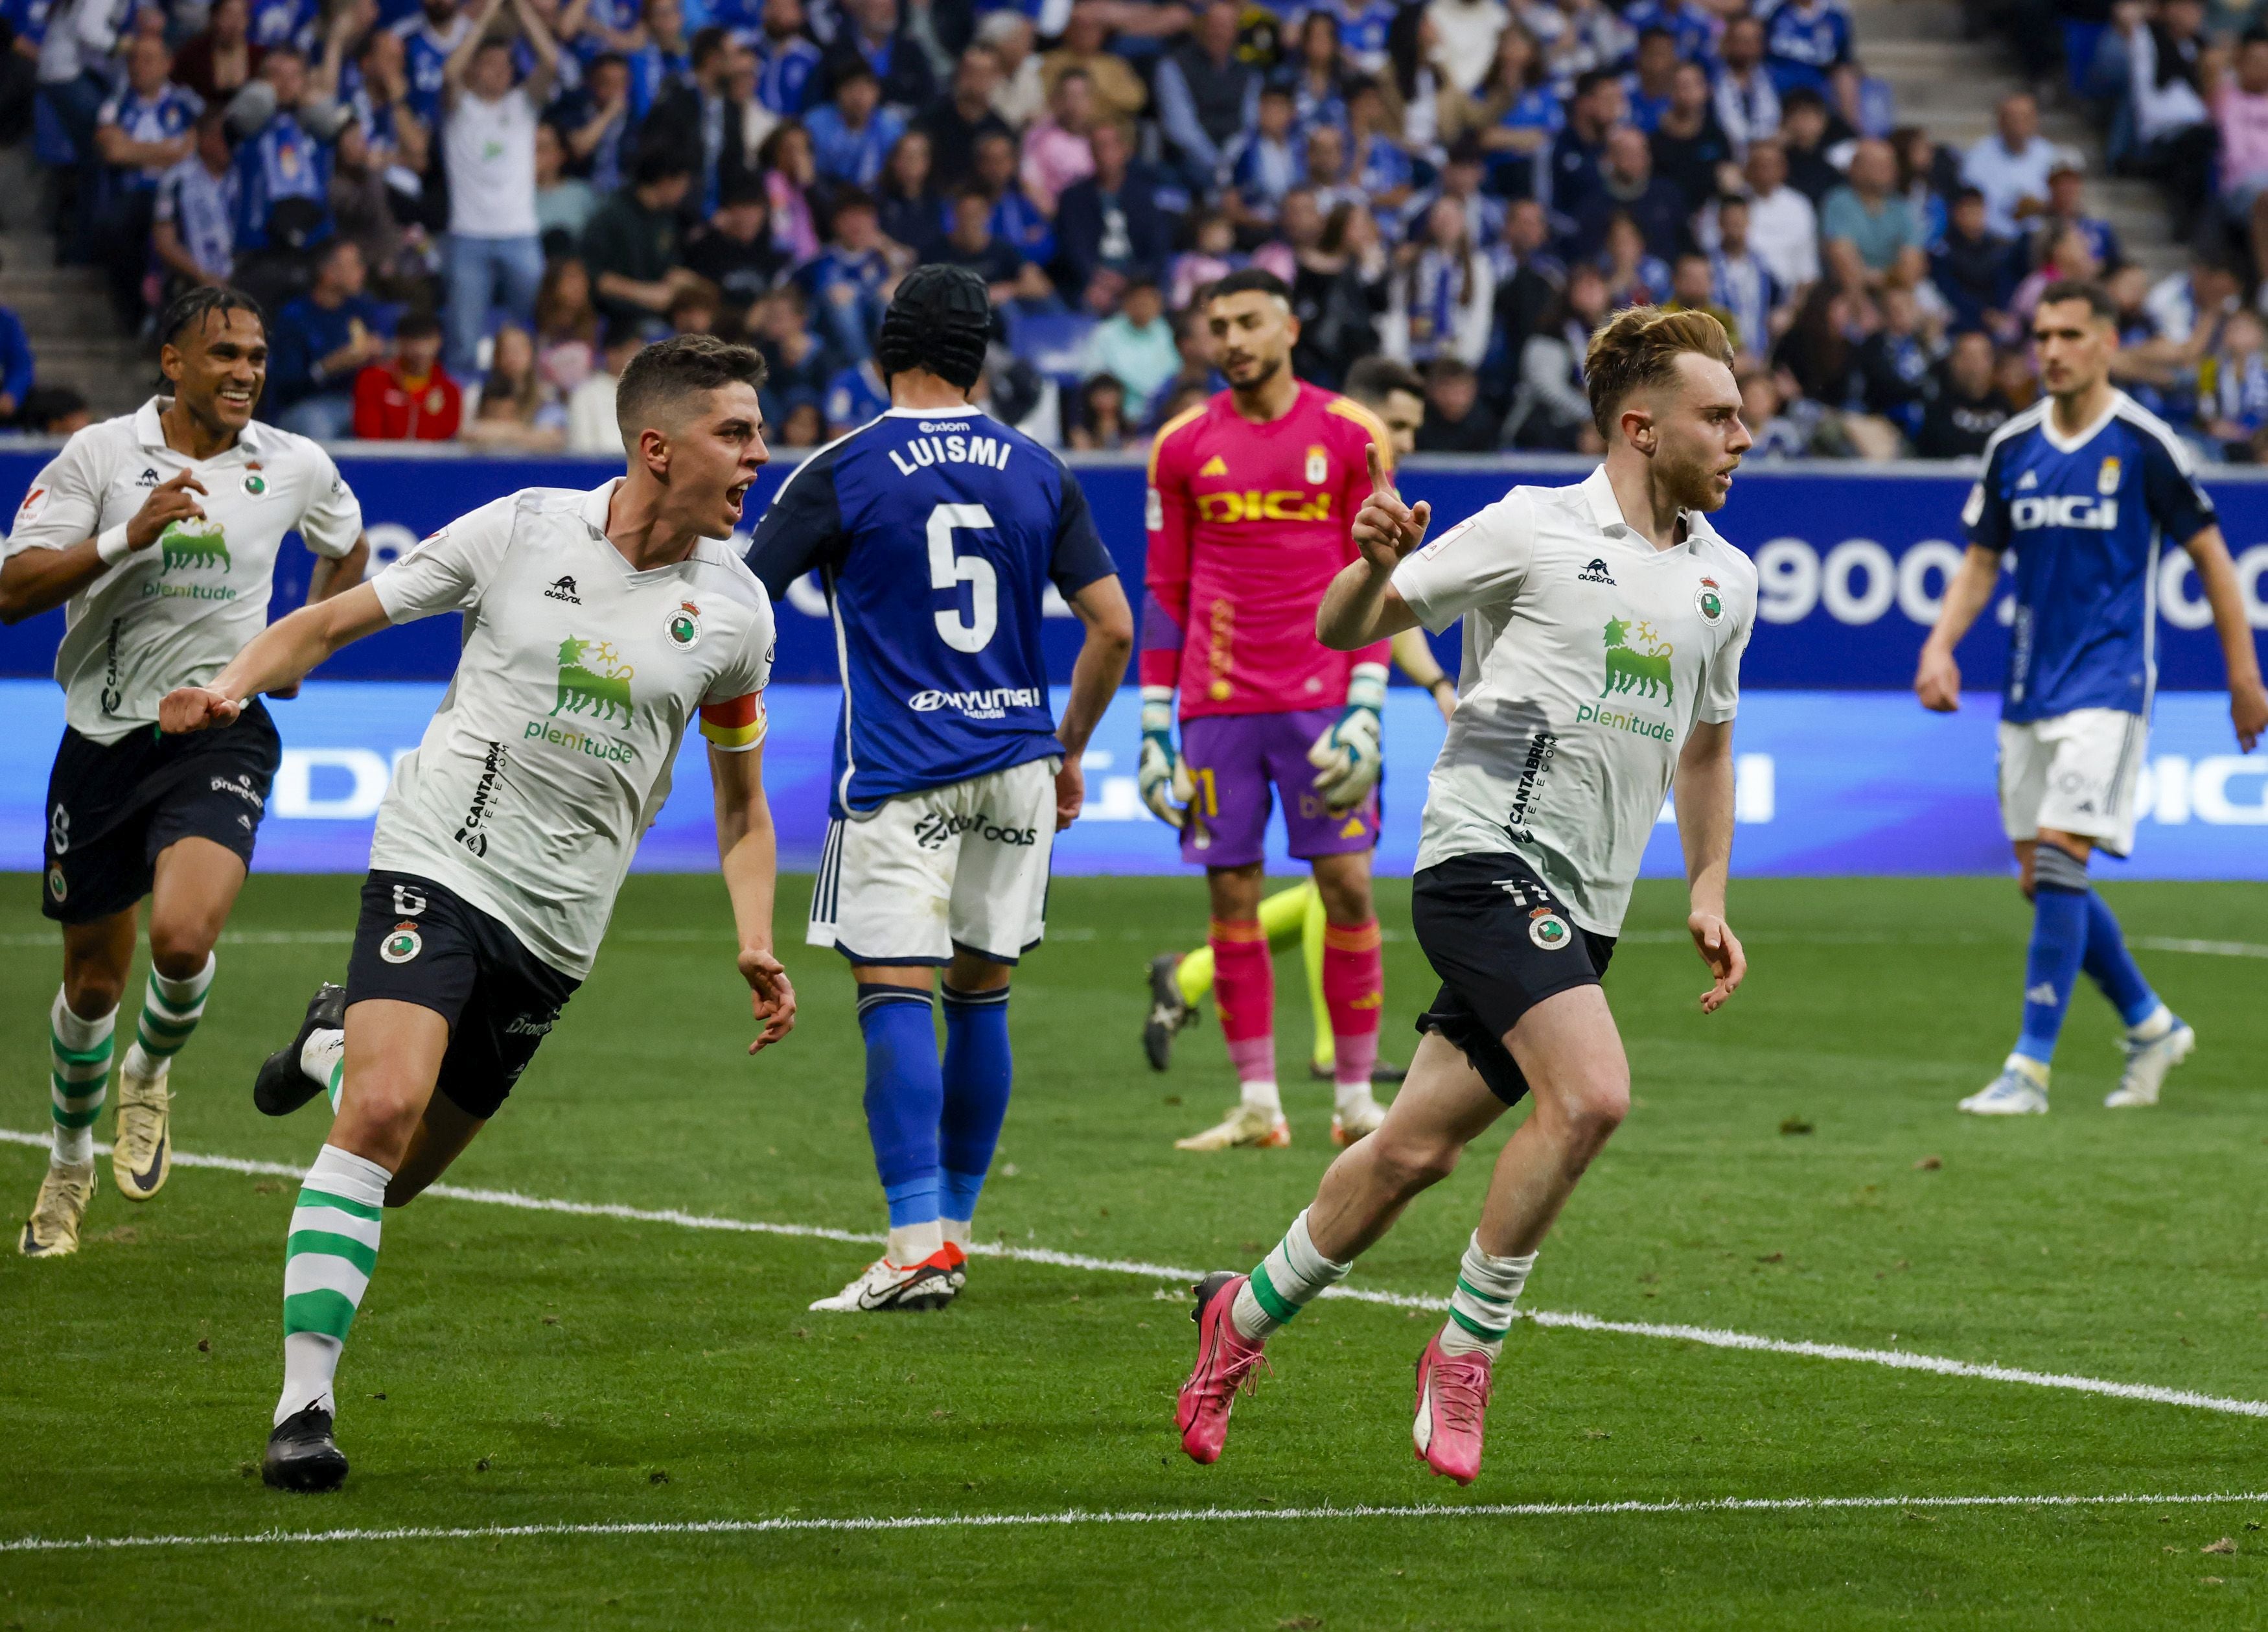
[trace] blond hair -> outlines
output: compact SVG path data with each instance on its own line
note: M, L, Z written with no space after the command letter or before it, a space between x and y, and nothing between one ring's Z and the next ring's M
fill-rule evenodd
M1708 312L1638 306L1616 313L1594 330L1587 351L1584 374L1594 423L1602 437L1610 440L1613 419L1625 400L1635 391L1669 383L1675 379L1675 358L1687 351L1702 354L1732 367L1734 351L1721 322Z

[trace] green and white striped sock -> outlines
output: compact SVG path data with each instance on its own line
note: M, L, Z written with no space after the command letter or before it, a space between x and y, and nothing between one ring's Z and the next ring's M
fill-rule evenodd
M107 1078L113 1057L116 1008L93 1020L83 1019L71 1010L60 988L51 1009L51 1116L53 1120L51 1164L58 1166L88 1163L92 1161L92 1129L105 1102Z
M1445 1355L1484 1352L1492 1361L1499 1356L1513 1313L1513 1307L1535 1260L1535 1254L1501 1256L1489 1254L1482 1248L1476 1230L1462 1258L1456 1285L1450 1302L1450 1319L1442 1329L1440 1343Z
M153 967L149 973L135 1042L130 1047L122 1069L138 1077L151 1077L166 1071L173 1056L186 1043L202 1017L217 968L217 955L210 953L203 967L194 976L176 981L163 975Z
M372 1162L327 1143L302 1182L287 1237L284 1307L285 1381L273 1420L276 1424L313 1404L335 1412L333 1383L342 1348L376 1262L387 1170Z
M343 1030L335 1029L320 1029L311 1033L300 1053L301 1069L309 1078L325 1088L334 1113L338 1109L343 1073Z
M1248 1340L1262 1340L1289 1322L1324 1289L1345 1278L1353 1266L1329 1261L1316 1249L1308 1230L1307 1210L1302 1210L1280 1242L1253 1271L1233 1306L1231 1318L1239 1333Z

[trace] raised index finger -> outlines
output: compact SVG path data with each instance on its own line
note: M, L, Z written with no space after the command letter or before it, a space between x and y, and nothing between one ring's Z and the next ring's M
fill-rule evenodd
M1370 478L1373 492L1391 493L1393 490L1385 469L1380 446L1373 440L1366 444L1366 454Z

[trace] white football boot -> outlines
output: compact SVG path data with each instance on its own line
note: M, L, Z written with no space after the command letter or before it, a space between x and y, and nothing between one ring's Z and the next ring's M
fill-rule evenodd
M2194 1050L2197 1036L2191 1026L2176 1016L2170 1030L2161 1037L2146 1042L2124 1038L2119 1045L2126 1058L2119 1086L2103 1101L2107 1108L2124 1108L2156 1105L2166 1075Z
M2045 1068L2012 1054L1995 1080L1984 1089L1959 1102L1958 1110L1971 1114L1997 1116L2044 1114L2049 1111Z

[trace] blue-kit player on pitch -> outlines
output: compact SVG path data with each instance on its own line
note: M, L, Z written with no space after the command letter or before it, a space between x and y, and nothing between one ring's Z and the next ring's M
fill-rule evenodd
M2191 557L2224 652L2235 734L2248 753L2268 726L2268 705L2236 576L2210 499L2196 479L2191 452L2170 428L2110 383L2110 363L2117 347L2116 306L2095 285L2058 281L2044 290L2032 321L2045 399L2007 422L1985 447L1984 471L1963 511L1970 544L1921 654L1915 688L1926 708L1957 709L1961 678L1953 651L1996 590L2004 555L2013 557L2014 609L1999 741L1999 803L2034 909L2019 1038L1996 1080L1959 1106L1976 1114L2045 1113L2052 1054L2082 968L2122 1015L2126 1065L2111 1107L2154 1105L2168 1072L2195 1047L2196 1033L2157 996L2130 956L2115 916L2089 886L2089 859L2096 849L2123 859L2132 848L2155 674L2154 645L2161 549L2170 539Z
M848 1312L944 1307L964 1285L972 1216L1007 1107L1012 1074L1006 1004L1013 966L1042 937L1053 835L1077 818L1084 794L1079 756L1121 680L1132 646L1132 615L1080 487L1054 453L973 406L991 319L983 282L967 269L928 264L906 276L884 318L876 353L892 402L887 412L813 454L785 483L754 535L747 563L777 595L806 571L819 571L834 623L844 697L834 742L829 830L816 880L806 941L843 953L851 966L866 1057L865 1109L890 1223L886 1252L838 1295L811 1307ZM1062 721L1052 719L1042 638L1044 595L1051 582L1086 628ZM940 1061L931 997L932 970L941 969L946 1038Z

